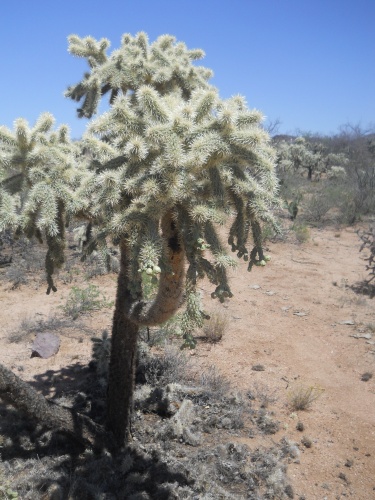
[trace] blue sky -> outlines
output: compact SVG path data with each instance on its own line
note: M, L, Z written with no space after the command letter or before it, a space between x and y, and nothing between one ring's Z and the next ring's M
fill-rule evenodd
M220 0L89 0L20 0L2 3L0 17L1 74L0 81L0 124L11 127L14 119L22 115L32 124L42 111L49 111L55 115L58 123L67 123L71 128L73 137L79 138L88 121L76 118L76 103L63 97L63 92L67 86L80 80L86 68L85 61L68 55L66 38L70 34L109 38L112 48L118 48L122 33L147 32L151 41L163 33L173 34L190 48L203 48L207 57L200 63L214 70L215 75L212 82L219 90L223 99L235 94L244 94L250 108L260 109L270 120L281 119L280 132L292 133L298 130L328 134L337 132L340 125L347 123L375 126L375 0Z

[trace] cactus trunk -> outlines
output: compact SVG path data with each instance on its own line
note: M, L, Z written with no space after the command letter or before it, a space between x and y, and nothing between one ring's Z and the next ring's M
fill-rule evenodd
M128 318L125 312L133 301L128 285L128 269L130 262L128 255L126 242L120 244L121 257L116 300L112 330L111 353L109 371L107 411L107 427L114 434L117 445L120 449L129 440L130 432L130 424L135 373L137 342L139 326Z
M153 325L162 323L171 317L181 304L184 279L184 253L179 243L177 230L170 213L163 218L162 225L162 230L167 246L167 255L171 271L162 273L160 280L158 293L154 301L150 303L140 300L143 298L132 296L129 285L130 263L128 244L124 238L121 242L120 247L121 256L116 301L113 322L111 356L110 360L107 413L107 427L114 435L119 449L129 441L131 427L131 417L133 398L139 325Z

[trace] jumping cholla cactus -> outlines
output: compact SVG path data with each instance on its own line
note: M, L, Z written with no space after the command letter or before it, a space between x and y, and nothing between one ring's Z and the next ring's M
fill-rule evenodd
M56 131L52 130L55 120L51 113L43 113L31 129L25 119L16 119L13 132L4 126L0 127L0 233L6 228L11 228L18 234L24 234L29 238L35 236L41 241L45 238L48 248L46 259L46 268L49 294L51 289L56 291L52 276L56 268L60 268L64 260L64 230L67 211L74 212L74 202L73 191L78 181L77 161L79 150L69 139L69 132L67 127L63 125Z
M362 232L358 231L357 233L362 241L362 244L359 251L363 251L365 248L368 252L368 255L363 259L369 263L366 265L366 269L369 273L368 284L375 278L375 225L369 227L367 231Z
M94 154L93 173L80 188L81 210L93 217L100 212L101 224L116 240L127 235L133 264L131 271L132 292L135 297L141 290L141 277L139 271L150 273L149 269L167 271L169 264L164 253L165 241L159 231L161 220L167 215L178 228L178 242L182 243L189 263L187 277L193 290L197 278L206 275L217 285L214 295L222 299L230 294L224 268L236 264L226 254L216 234L215 225L223 225L231 215L237 215L230 230L230 244L238 256L249 260L249 269L264 258L259 237L259 220L274 222L270 209L275 202L276 181L273 152L268 143L268 136L259 126L262 116L257 110L249 111L242 96L221 101L215 89L206 83L211 71L191 65L191 61L203 55L201 51L188 51L183 44L176 44L173 37L163 36L150 46L143 32L134 38L124 34L121 48L106 59L104 51L108 44L106 40L97 42L90 38L70 37L70 51L76 55L87 57L92 70L81 83L67 90L67 95L75 99L86 98L78 114L90 117L95 113L101 94L111 91L111 109L91 124L82 143ZM255 246L249 257L246 242L251 228ZM214 259L212 263L204 257L204 250L209 249Z
M129 437L138 332L140 325L156 325L164 322L176 312L185 297L186 309L182 321L186 342L194 325L201 325L204 317L196 287L198 280L206 276L214 286L212 296L222 301L232 296L225 271L237 262L228 255L216 229L230 222L228 243L237 256L247 261L249 270L255 265L265 265L267 260L262 248L261 229L262 220L277 226L271 211L278 204L274 154L268 134L261 128L262 114L255 110L249 110L243 97L237 96L223 101L208 81L213 72L193 63L205 56L202 50L190 50L170 35L163 35L150 45L144 32L134 36L124 34L120 48L107 55L108 39L69 37L69 52L88 61L90 70L77 85L68 88L66 95L80 103L79 116L90 118L96 113L101 97L109 93L110 109L90 124L81 144L86 154L76 158L80 174L59 183L55 176L67 176L70 171L65 160L61 165L49 159L54 154L55 142L46 139L46 156L41 164L46 168L35 181L36 193L43 193L43 199L32 194L34 183L24 202L30 209L20 211L33 215L37 229L46 230L50 247L59 246L53 261L58 263L63 239L62 213L65 209L90 222L94 239L101 247L109 237L120 248L120 266L112 333L108 389L108 427L115 436L120 448ZM142 298L142 273L159 283L156 298L149 302ZM46 192L50 196L48 204L43 201ZM249 249L249 234L253 243Z
M150 45L144 32L135 36L123 35L121 48L107 56L108 41L71 36L69 50L74 55L88 59L90 70L80 83L67 89L66 96L83 103L78 110L79 116L91 117L95 114L102 95L110 93L110 109L90 124L82 142L93 156L91 167L77 192L81 205L78 210L120 244L121 259L116 306L113 327L108 396L109 426L123 442L129 430L129 413L131 405L137 333L140 325L155 325L165 321L180 307L184 291L186 295L186 311L182 319L187 341L192 325L201 325L204 317L196 288L197 280L206 276L215 286L212 296L221 299L232 296L225 271L236 263L227 253L215 229L233 218L229 234L229 243L232 250L249 262L249 268L266 262L261 243L261 220L275 224L271 210L276 203L277 183L274 167L274 152L270 145L269 136L260 126L262 116L258 111L247 108L244 98L237 96L227 100L220 99L217 90L208 83L212 71L192 64L204 55L201 50L189 50L172 36L163 35ZM159 280L158 295L151 303L142 300L142 272ZM253 240L253 249L247 249L249 232ZM188 264L185 278L185 258Z
M278 145L278 168L282 171L302 171L307 170L308 179L312 180L314 174L329 173L331 168L340 168L333 165L346 165L348 159L342 154L335 154L326 152L323 144L308 141L305 137L298 137L292 142L281 141Z

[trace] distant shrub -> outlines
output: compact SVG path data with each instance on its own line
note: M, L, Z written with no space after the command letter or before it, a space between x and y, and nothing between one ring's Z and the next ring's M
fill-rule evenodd
M327 173L327 178L332 180L333 179L345 179L347 175L344 167L336 166L332 166L328 172Z
M298 193L293 195L293 199L290 201L285 200L284 202L284 206L288 211L290 215L290 220L295 220L299 211L299 205L303 197L302 193Z
M367 282L371 282L375 277L375 225L371 227L366 231L362 232L358 231L358 235L362 241L362 244L359 251L363 251L365 248L369 252L369 256L365 257L365 261L367 261L366 268L370 276Z
M315 194L309 199L305 206L304 215L304 219L308 221L308 222L319 223L323 221L327 213L332 207L333 205L331 197L325 192L320 192L322 193Z
M22 267L13 267L13 266L6 272L5 276L8 281L13 285L11 286L12 290L14 290L18 288L22 285L27 283L27 277L25 269Z
M299 243L304 243L308 241L310 237L310 231L308 227L304 224L295 224L297 223L293 224L292 229L295 233L296 238Z

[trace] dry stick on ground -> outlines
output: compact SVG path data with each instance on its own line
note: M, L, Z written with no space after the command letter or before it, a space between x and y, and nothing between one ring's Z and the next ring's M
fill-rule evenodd
M6 403L10 404L27 415L31 419L36 420L50 429L57 430L68 434L81 444L98 449L113 449L113 438L111 434L107 432L99 425L86 416L72 411L49 401L2 364L0 364L0 398Z

